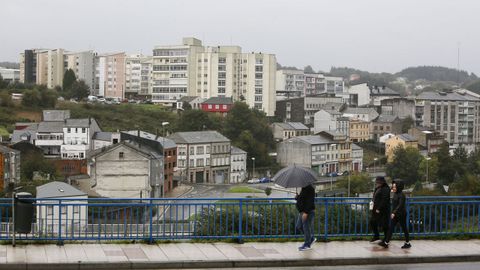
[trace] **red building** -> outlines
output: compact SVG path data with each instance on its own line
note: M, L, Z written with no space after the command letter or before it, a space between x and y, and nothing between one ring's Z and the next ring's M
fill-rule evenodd
M224 117L229 112L233 105L233 102L231 98L223 97L212 97L204 101L201 105L201 109L206 112L210 112L222 114Z

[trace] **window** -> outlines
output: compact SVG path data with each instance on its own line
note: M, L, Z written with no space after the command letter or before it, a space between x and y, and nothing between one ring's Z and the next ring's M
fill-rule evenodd
M194 159L190 159L189 167L194 167L195 166L194 163Z
M84 154L82 151L80 154L79 152L79 156L82 160L84 158Z
M197 146L197 150L196 150L198 155L200 155L204 154L204 147L202 146Z
M190 146L190 155L194 155L195 154L194 150L195 152L194 147L195 146Z
M204 159L197 159L196 163L197 167L203 167L204 165Z
M206 158L206 166L210 166L210 158Z
M71 128L67 128L67 133L71 133Z
M86 133L86 128L82 128L82 133Z
M210 154L210 146L206 146L206 153L209 154Z
M120 159L124 158L124 152L119 152L119 158L122 158Z

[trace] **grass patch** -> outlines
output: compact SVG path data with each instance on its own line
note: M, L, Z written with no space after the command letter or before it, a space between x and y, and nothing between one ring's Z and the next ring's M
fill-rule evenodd
M249 187L245 186L234 186L236 187L232 187L226 192L231 193L264 193L264 191L259 189Z

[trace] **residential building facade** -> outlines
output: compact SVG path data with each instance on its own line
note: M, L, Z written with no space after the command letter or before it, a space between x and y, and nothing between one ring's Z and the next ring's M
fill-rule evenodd
M190 183L227 183L230 179L231 144L229 139L215 131L200 131L196 132L179 132L172 134L169 138L173 140L177 145L177 162L178 172L183 180L184 177Z
M285 122L283 123L273 123L272 125L273 135L275 140L277 141L281 141L294 137L310 135L310 129L300 122Z
M20 178L21 174L20 169L20 151L1 145L0 146L0 191L5 191L10 185L14 185L20 182Z
M69 52L65 53L66 70L69 69L73 70L78 80L83 80L90 89L94 89L95 83L95 59L97 55L94 51L84 51L82 52Z
M286 69L276 70L276 80L275 87L277 98L278 99L282 97L291 98L296 97L300 97L305 96L305 75L302 70Z
M212 97L208 99L201 103L201 110L205 111L206 112L210 112L219 114L223 116L226 116L227 114L233 106L233 102L231 98L221 97Z
M368 122L356 119L351 119L349 122L349 136L351 141L355 143L356 142L362 142L370 139L370 123Z
M398 117L391 115L384 115L382 114L371 122L370 129L371 139L378 141L379 138L385 134L391 133L396 134L400 134L402 131L402 119L401 121Z
M394 152L397 147L405 147L403 148L412 147L418 149L418 141L413 137L408 134L404 133L406 134L400 134L390 138L386 140L385 145L385 154L387 157L387 161L391 163L394 159Z
M470 151L480 142L480 99L474 95L465 90L455 90L451 92L422 92L416 99L416 122L417 126L422 126L432 128L440 133L451 146L456 147L461 144Z
M95 62L95 85L93 93L99 96L107 98L125 99L125 61L126 55L122 52L119 53L115 53L109 54L98 55Z
M247 171L246 164L247 156L247 152L237 147L232 146L231 149L231 158L230 165L231 163L230 176L230 183L239 183L244 182L247 178Z
M135 141L122 141L120 143L96 150L90 157L89 167L90 183L88 188L100 196L111 198L156 198L163 197L163 188L164 162L161 149L144 144L140 144Z

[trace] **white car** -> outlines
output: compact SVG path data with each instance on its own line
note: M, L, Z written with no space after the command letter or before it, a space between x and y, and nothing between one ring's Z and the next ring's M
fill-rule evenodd
M251 179L246 182L250 184L255 184L260 183L260 180L258 179Z

